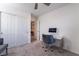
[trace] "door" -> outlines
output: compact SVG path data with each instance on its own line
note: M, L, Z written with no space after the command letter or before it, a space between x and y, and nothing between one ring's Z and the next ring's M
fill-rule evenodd
M36 29L36 21L31 21L31 42L33 42L37 40L37 39L36 36L37 38Z
M27 37L26 32L26 19L23 17L13 15L4 13L1 13L1 30L2 34L1 37L4 38L4 44L8 44L10 46L8 47L13 47L21 45L26 43L27 42L26 35Z

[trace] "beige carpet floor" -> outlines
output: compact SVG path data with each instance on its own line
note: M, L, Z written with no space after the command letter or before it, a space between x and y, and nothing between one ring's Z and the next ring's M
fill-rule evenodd
M52 53L49 49L46 53L45 50L47 49L43 48L42 49L43 45L41 41L37 41L35 42L34 42L30 44L23 45L18 47L10 48L8 50L8 56L79 56L77 54L67 51L62 50L61 54L58 50L54 50Z

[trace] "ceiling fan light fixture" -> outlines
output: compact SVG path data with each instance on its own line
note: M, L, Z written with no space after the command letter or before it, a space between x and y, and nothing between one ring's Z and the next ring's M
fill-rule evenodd
M38 9L38 3L35 3L35 8L33 9Z
M44 3L45 5L50 6L51 3Z
M35 3L35 5L34 9L37 10L38 8L38 3ZM44 5L49 6L50 6L51 3L43 3Z

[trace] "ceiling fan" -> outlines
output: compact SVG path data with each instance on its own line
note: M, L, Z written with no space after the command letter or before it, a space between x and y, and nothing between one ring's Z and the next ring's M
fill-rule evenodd
M38 8L38 3L35 3L35 5L34 9L37 10ZM51 3L43 3L44 5L49 6L50 6Z

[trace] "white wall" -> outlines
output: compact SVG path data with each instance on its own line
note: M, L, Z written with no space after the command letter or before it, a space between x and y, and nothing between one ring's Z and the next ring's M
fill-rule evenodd
M39 20L40 16L37 21L37 40L40 40L40 35L41 37L40 32L40 18Z
M9 3L7 4L3 3L5 4L0 4L0 11L1 13L5 13L11 15L19 17L26 18L26 22L25 20L26 24L26 29L27 27L26 34L27 35L26 38L27 42L25 43L30 43L30 34L31 28L30 30L31 26L30 28L31 23L30 25L31 21L31 15L29 11L28 10L29 8L27 6L25 11L24 7L25 9L25 7L22 6L22 4L16 4L18 3L10 4ZM1 22L0 24L1 26ZM0 27L0 29L1 29L1 28ZM0 32L1 32L1 31L0 30Z
M71 4L66 6L65 6L61 8L55 10L46 14L42 15L38 18L38 24L40 21L40 37L42 40L42 34L50 34L48 31L49 28L57 27L58 32L55 34L54 33L54 37L59 38L64 37L65 38L64 41L64 48L71 51L79 54L79 45L78 47L79 43L79 35L78 37L79 33L79 25L78 27L79 23L79 4ZM39 28L39 25L38 26Z
M31 30L31 14L28 14L26 22L27 28L27 35L28 43L31 43L31 32L30 34Z

